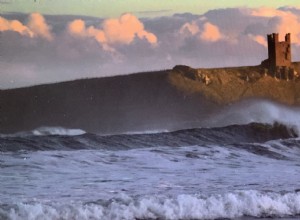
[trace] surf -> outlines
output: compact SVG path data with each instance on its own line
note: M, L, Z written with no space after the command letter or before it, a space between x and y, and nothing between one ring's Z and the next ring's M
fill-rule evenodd
M200 128L180 130L172 132L133 134L107 135L106 136L88 133L81 130L68 129L46 128L39 130L11 135L4 135L0 136L1 146L0 151L4 152L26 150L26 151L47 150L65 150L88 149L129 149L143 147L149 147L166 146L175 147L196 145L203 146L215 144L222 145L240 143L238 144L248 143L252 144L257 143L263 143L272 140L298 138L297 130L283 124L276 123L272 124L251 123L244 125L231 125L223 127L207 128Z
M0 217L16 220L27 219L75 219L101 219L105 220L114 219L170 219L175 220L200 219L244 219L269 218L273 219L280 218L297 218L300 214L300 192L288 193L268 193L251 190L246 190L207 196L182 194L175 197L153 196L148 196L136 198L123 194L117 199L106 202L101 200L82 203L61 204L36 202L22 203L17 204L11 207L0 207Z

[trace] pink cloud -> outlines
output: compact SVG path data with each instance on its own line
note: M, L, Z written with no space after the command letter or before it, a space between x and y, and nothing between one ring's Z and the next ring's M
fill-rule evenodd
M107 46L115 44L131 44L137 36L137 38L148 40L147 41L151 44L155 45L157 42L157 37L152 33L145 30L142 22L135 16L131 14L125 14L116 19L109 19L105 20L102 24L102 29L92 26L86 27L85 22L81 20L75 20L68 24L68 29L69 33L74 36L85 37L90 37L96 39L99 43Z
M218 26L215 25L209 22L205 22L202 26L201 29L199 26L196 21L191 21L193 22L185 23L180 29L180 34L187 35L198 36L200 40L202 40L208 42L215 42L222 39L223 37L218 27Z
M200 36L201 39L210 42L214 42L220 40L222 37L221 32L220 34L219 28L215 25L211 24L210 22L206 22L204 25L204 27L203 31Z
M180 33L183 34L187 33L188 34L195 35L200 32L199 26L197 25L195 21L189 23L185 23L180 29Z
M0 17L0 30L1 32L6 31L11 31L18 32L19 34L31 37L33 37L34 34L33 33L30 29L17 20L8 20L2 17Z
M261 8L257 9L253 9L250 14L253 16L265 17L272 18L276 17L280 19L276 26L274 32L280 33L282 37L286 33L291 33L292 42L296 43L296 44L300 45L300 24L298 16L290 11L282 11L277 9L267 8Z
M89 37L94 38L100 43L106 43L107 41L104 33L102 30L98 29L93 26L86 28L85 22L83 20L77 19L69 23L68 28L67 28L69 33L74 36L85 37Z
M39 36L48 40L52 40L53 38L53 37L50 30L52 29L47 25L47 24L44 17L41 14L37 13L31 13L29 17L28 28L37 36Z
M51 29L46 22L44 18L41 14L37 13L33 13L29 15L29 21L27 25L25 25L20 22L16 20L8 20L2 17L0 17L0 31L11 31L18 32L19 34L33 38L34 37L40 37L44 38L48 40L52 40L53 38L52 34L51 33Z
M267 47L267 41L265 36L259 35L249 35L250 38L259 44L264 45L262 46Z
M75 35L84 36L86 34L86 30L85 23L84 21L80 19L77 19L75 20L70 23L69 22L68 29L69 33L73 34L71 35Z

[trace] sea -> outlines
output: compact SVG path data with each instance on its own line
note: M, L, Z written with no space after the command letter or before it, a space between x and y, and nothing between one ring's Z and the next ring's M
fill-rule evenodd
M266 219L300 219L300 109L267 102L260 102L236 112L233 107L210 119L211 125L180 129L173 131L163 129L144 131L130 131L119 134L92 134L78 128L73 129L59 127L42 127L29 131L0 135L0 219L22 220L27 219L33 220L96 219L182 219L235 219L239 220Z

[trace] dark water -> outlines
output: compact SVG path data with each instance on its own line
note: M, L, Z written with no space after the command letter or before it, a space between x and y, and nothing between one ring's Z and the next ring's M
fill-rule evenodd
M234 125L216 128L191 129L172 132L161 132L149 134L130 134L106 136L85 133L80 130L68 130L60 128L44 128L30 132L11 135L2 135L0 139L1 156L0 161L0 219L252 219L261 218L284 219L298 219L300 214L300 141L296 127L280 123L271 124L251 123L246 125Z

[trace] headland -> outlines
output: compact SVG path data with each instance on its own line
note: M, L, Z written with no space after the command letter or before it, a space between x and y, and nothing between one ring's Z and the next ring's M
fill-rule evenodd
M186 66L175 66L169 73L169 80L174 86L186 94L201 93L208 99L220 104L230 104L248 98L260 98L267 99L289 105L300 105L300 80L297 75L289 77L277 77L270 74L266 70L263 65L257 66L240 67L224 68L218 68L206 69L202 68L196 69ZM291 64L295 70L299 70L300 64L299 62Z
M287 33L284 41L279 41L279 34L274 33L267 36L268 44L268 58L257 66L223 68L205 69L201 68L197 69L182 65L175 66L169 75L170 82L180 90L187 93L202 93L209 99L221 104L229 104L247 98L264 98L290 105L300 105L300 62L292 62L291 47L291 35Z
M223 107L249 99L257 99L270 100L275 102L292 106L300 106L300 62L291 62L291 52L290 35L287 34L284 42L278 42L278 34L273 34L268 36L269 57L259 65L255 66L207 69L203 68L193 68L177 64L174 69L102 78L85 79L14 89L0 90L0 133L12 133L31 130L40 127L48 127L58 126L68 128L79 128L91 133L111 134L122 133L130 131L143 131L160 129L175 130L202 126L202 119L206 119L218 113Z

